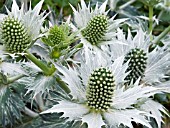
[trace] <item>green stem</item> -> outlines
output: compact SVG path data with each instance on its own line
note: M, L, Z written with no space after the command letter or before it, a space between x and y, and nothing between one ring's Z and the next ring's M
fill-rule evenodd
M59 85L66 93L70 93L70 90L64 82L58 77L57 76L56 80Z
M7 84L13 83L15 81L25 76L25 75L22 74L20 75L8 78L7 79Z
M149 6L149 33L152 34L153 26L153 6ZM152 37L151 36L151 38L152 38Z
M154 44L158 43L161 39L167 35L170 30L170 24L160 35L156 37L153 41Z
M27 53L26 56L28 59L29 59L42 70L45 75L52 75L55 71L56 70L54 66L50 67L49 67L43 63L43 62L39 60L32 54L28 51L25 52Z

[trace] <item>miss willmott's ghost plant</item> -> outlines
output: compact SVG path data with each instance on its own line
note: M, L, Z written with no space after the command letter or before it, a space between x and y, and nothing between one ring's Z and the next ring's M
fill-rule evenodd
M122 45L112 44L108 46L103 46L102 49L110 55L113 60L123 55L125 56L124 63L129 62L126 72L130 72L125 79L129 82L134 81L134 82L139 78L141 78L141 82L145 83L145 84L158 86L160 87L165 85L163 81L167 76L166 75L167 72L170 64L170 53L166 47L161 47L163 48L157 47L150 51L149 50L151 43L150 36L146 35L146 33L141 30L142 29L137 30L136 34L133 38L130 31L128 33L127 40L122 30L118 30L117 38L120 42L121 40L124 45Z
M24 6L23 4L20 10L15 0L13 0L11 11L10 11L6 8L8 15L5 15L1 14L2 20L1 18L0 29L0 35L1 41L3 44L6 50L7 51L11 53L21 53L23 52L31 46L37 38L41 36L40 33L40 29L45 18L48 15L44 16L44 12L40 14L39 15L40 11L43 1L44 0L42 0L35 6L33 10L31 9L31 5L28 11L26 11L24 10Z
M160 112L166 113L164 107L160 104L154 101L150 97L154 95L155 93L160 92L158 88L147 86L140 85L138 79L132 86L125 90L125 79L130 72L126 73L128 66L129 60L125 64L123 56L116 59L112 62L111 58L110 60L108 56L96 54L91 53L91 50L85 53L86 55L81 57L81 65L79 66L66 68L66 67L57 66L57 69L64 75L61 75L62 80L67 83L70 90L71 90L70 94L72 97L72 99L64 99L60 101L55 105L51 108L41 113L58 113L63 112L62 117L69 117L67 121L81 121L87 123L88 128L101 128L102 126L111 127L126 126L130 128L134 128L131 123L133 121L141 124L148 127L148 128L152 128L149 122L151 118L155 119L159 127L160 128L162 120L162 115ZM154 106L154 109L150 107L150 105Z
M108 15L110 10L106 11L107 0L101 6L97 3L93 10L90 4L86 5L84 0L81 0L77 10L70 4L74 14L74 18L69 19L65 22L58 22L62 25L52 24L51 27L48 21L42 25L46 17L45 12L40 13L40 11L44 0L40 1L32 10L30 5L28 12L23 4L20 9L15 0L13 0L11 11L7 10L7 15L0 14L0 39L3 49L0 53L0 127L23 127L38 128L42 127L71 128L134 128L134 126L139 124L148 128L161 128L164 121L164 116L169 116L166 108L155 100L155 94L164 94L169 91L167 74L170 63L170 55L167 44L161 47L153 47L152 43L155 36L148 35L139 28L132 33L131 31L125 32L119 28L125 22L129 25L127 19L120 19L114 20L115 16L110 19ZM30 121L25 123L26 118ZM71 24L72 19L76 21ZM18 56L12 58L11 55ZM153 2L158 0L149 0Z
M79 34L80 39L81 37L81 41L84 45L86 47L94 48L94 46L99 46L103 44L116 43L120 43L115 39L116 31L116 30L121 24L123 22L128 19L124 19L112 20L114 19L116 15L109 19L109 18L107 15L109 11L110 10L106 11L107 0L99 7L98 3L97 3L95 8L93 11L90 7L90 3L87 7L86 5L84 1L85 0L81 0L81 6L79 5L78 11L71 5L72 8L74 12L74 16L76 25L72 25L74 31L80 31Z

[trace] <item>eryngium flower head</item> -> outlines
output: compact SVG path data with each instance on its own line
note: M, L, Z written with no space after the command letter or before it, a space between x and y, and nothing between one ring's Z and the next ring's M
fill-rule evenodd
M131 71L130 72L125 79L130 83L131 81L135 82L138 78L141 78L141 81L147 84L152 85L160 85L161 87L162 79L167 78L166 74L168 70L168 68L170 64L170 54L166 48L164 47L160 48L158 46L151 51L149 51L149 49L151 45L150 37L147 35L140 29L141 30L138 30L136 35L133 38L130 31L128 33L127 40L122 30L119 30L117 37L119 41L121 41L126 45L116 44L111 44L110 46L106 47L103 46L102 49L110 54L110 55L113 59L113 60L123 55L125 56L124 63L128 61L129 59L129 66L126 71L127 72Z
M86 27L87 28L85 28L81 31L84 38L88 41L93 45L97 45L101 41L103 40L103 36L105 35L107 28L108 23L107 18L106 16L102 15L98 15L96 16L90 20Z
M48 38L52 44L52 46L58 45L59 44L65 40L65 34L63 30L57 26L55 26L51 28L50 27L49 34Z
M44 43L45 43L50 46L54 47L55 46L59 48L65 47L63 46L65 45L69 45L71 40L71 38L69 36L70 32L70 28L68 24L69 23L63 23L62 25L58 26L57 25L51 26L45 38L43 38Z
M146 64L147 57L145 52L144 51L144 50L137 48L133 48L135 49L132 49L126 54L124 62L128 62L126 61L130 60L129 63L129 67L128 65L127 72L131 71L130 72L126 78L124 78L128 81L131 81L133 79L135 82L139 77L143 77L144 76L145 68L146 70L146 66L147 62Z
M62 75L60 76L64 82L66 82L70 91L71 98L63 99L59 100L58 103L51 108L41 113L52 113L56 112L59 113L63 113L62 117L69 117L67 121L82 121L82 123L87 123L88 128L101 128L102 126L118 128L119 126L133 128L132 121L146 126L147 127L152 128L149 123L150 117L155 118L158 125L160 127L162 120L160 111L164 112L164 107L160 104L150 99L149 97L159 92L159 88L149 87L144 87L141 85L139 85L139 80L133 85L127 89L125 89L124 82L124 78L129 74L124 72L128 69L128 62L124 64L124 56L117 59L112 63L108 56L101 54L92 54L90 51L86 52L84 57L81 56L81 63L75 67L69 67L69 68L57 66L58 71L60 71ZM148 106L153 105L155 109L148 108Z
M113 39L115 43L121 43L115 40L117 39L113 38L116 36L116 30L121 24L121 23L125 21L127 19L123 19L113 20L115 16L111 18L107 17L107 15L109 11L106 11L107 0L99 7L98 3L97 3L95 8L93 11L90 7L90 3L87 7L86 5L84 1L85 0L81 0L81 6L79 6L78 11L72 6L71 6L74 12L74 17L76 25L77 26L72 25L74 30L80 32L79 35L81 39L81 42L84 43L85 48L87 45L88 47L99 46L103 44L113 43L112 42Z
M105 111L110 107L112 100L114 88L114 77L111 71L103 67L101 67L99 68L94 70L91 74L89 78L89 80L88 84L86 97L87 99L87 105L92 109L99 111Z
M50 46L50 56L55 59L56 58L58 58L66 54L68 50L71 43L75 42L75 38L77 34L78 33L71 33L70 20L70 18L68 18L68 20L64 23L62 23L62 24L58 26L59 25L55 25L53 26L50 24L51 25L47 33L45 34L46 36L42 38L42 41L49 46Z
M1 35L3 40L5 41L3 42L5 46L7 51L14 53L22 52L30 45L31 39L27 32L27 31L24 25L21 21L19 21L16 19L8 17L6 17L1 24L1 29L2 35Z
M31 5L28 11L25 11L24 8L23 4L20 10L15 0L13 0L12 8L11 9L11 13L7 8L8 15L3 18L1 23L0 24L0 36L3 44L7 51L11 53L22 53L32 45L40 35L40 29L44 20L44 19L46 16L43 17L44 13L43 13L39 15L40 10L43 2L43 0L38 3L32 11L31 7Z

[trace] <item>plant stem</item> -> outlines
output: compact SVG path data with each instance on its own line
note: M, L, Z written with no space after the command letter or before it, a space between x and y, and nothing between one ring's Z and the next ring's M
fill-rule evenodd
M43 71L45 75L52 75L55 71L56 70L54 66L50 67L47 67L47 65L45 65L42 61L38 60L35 56L28 51L26 51L26 54L27 52L26 57L29 59Z
M33 111L26 107L25 106L25 110L23 112L29 116L34 118L38 116L39 114Z
M15 81L25 76L26 75L20 74L22 75L18 75L13 77L7 78L7 84L13 83Z
M153 24L153 6L149 6L149 33L152 34ZM151 38L152 40L152 37Z
M154 44L158 43L161 39L167 35L170 30L170 24L160 35L156 37L153 41Z
M64 82L58 77L57 76L56 80L59 85L66 93L70 93L70 90Z

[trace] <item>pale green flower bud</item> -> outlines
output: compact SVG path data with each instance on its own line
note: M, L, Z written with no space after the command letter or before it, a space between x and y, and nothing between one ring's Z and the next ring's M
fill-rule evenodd
M55 25L54 27L50 28L48 38L50 44L49 45L53 46L58 45L64 42L65 40L65 33L62 28L59 27Z

